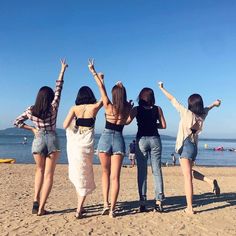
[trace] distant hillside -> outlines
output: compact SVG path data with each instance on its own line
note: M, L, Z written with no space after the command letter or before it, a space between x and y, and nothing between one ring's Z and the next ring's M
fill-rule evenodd
M0 130L0 135L6 135L23 136L32 136L32 134L31 132L24 129L14 128L6 128L8 129ZM161 138L164 140L174 140L175 138L171 136L165 135L161 135ZM58 128L57 130L57 134L60 136L65 136L65 130L63 129ZM124 136L131 139L135 138L136 134L132 134L134 135L126 135ZM99 134L95 134L96 138L97 138L101 135Z
M0 130L0 135L7 135L22 136L32 136L32 133L29 131L24 129L14 128L6 128L8 129ZM65 130L61 129L57 129L57 134L60 136L65 136Z

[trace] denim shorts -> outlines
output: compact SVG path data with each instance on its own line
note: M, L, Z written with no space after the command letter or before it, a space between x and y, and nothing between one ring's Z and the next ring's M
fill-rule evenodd
M197 153L198 149L197 151L197 145L190 140L190 138L186 138L184 141L183 145L179 151L180 157L181 158L189 159L190 160L195 161L196 159Z
M58 138L55 132L51 131L39 131L37 135L36 137L35 135L32 145L32 153L35 154L39 154L45 157L46 157L49 155L54 152L60 151L59 142Z
M106 153L110 155L112 155L119 154L124 156L125 154L125 144L122 132L112 130L108 129L105 128L99 140L97 149L99 153Z

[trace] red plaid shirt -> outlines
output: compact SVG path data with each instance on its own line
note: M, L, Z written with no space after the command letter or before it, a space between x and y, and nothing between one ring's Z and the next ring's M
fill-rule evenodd
M48 131L55 131L56 127L56 121L59 104L63 85L63 80L56 80L56 84L55 93L54 99L51 104L51 111L49 116L45 119L44 120L32 115L32 106L28 107L21 115L17 117L14 123L15 126L19 128L20 128L24 125L25 125L24 121L28 120L28 119L32 121L37 129L39 130Z

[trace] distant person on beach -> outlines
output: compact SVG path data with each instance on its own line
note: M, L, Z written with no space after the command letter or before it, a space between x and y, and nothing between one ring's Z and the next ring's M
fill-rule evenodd
M67 153L69 165L69 178L74 185L76 189L78 199L78 203L76 212L75 217L78 219L82 218L84 211L83 205L87 195L89 194L96 188L94 180L93 166L94 148L94 129L96 117L97 113L102 106L102 101L97 101L91 89L86 86L84 86L79 89L75 102L75 106L72 106L62 126L66 129L67 143ZM101 81L103 80L103 75L99 74L98 75Z
M176 157L174 153L171 154L173 164L175 167L176 163Z
M198 149L198 134L202 131L203 123L210 110L215 107L219 107L221 103L221 100L216 100L213 104L209 106L204 108L202 97L198 94L192 94L188 99L188 108L186 108L176 100L174 96L169 93L164 87L162 82L159 82L159 87L165 96L170 100L172 104L180 114L180 119L179 128L176 141L176 152L180 154L180 163L184 177L186 199L187 201L187 207L185 210L186 213L191 214L195 213L192 206L193 190L192 176L197 179L205 181L212 187L213 191L216 195L220 194L220 189L216 180L211 180L195 170L192 169L192 165L196 158Z
M105 115L106 121L105 128L99 140L97 147L102 168L102 187L104 202L104 207L101 215L109 214L110 217L115 217L115 208L119 192L120 184L120 174L123 158L125 154L125 145L124 138L122 134L122 131L131 108L131 103L127 101L126 90L121 82L117 82L115 86L112 89L112 103L108 97L104 83L98 75L94 67L94 61L89 59L89 69L93 76L99 88L103 102L103 106L105 110ZM109 203L108 199L109 193L109 189L111 193L111 205L109 208Z
M35 104L27 108L25 112L15 119L14 125L20 128L32 131L34 135L34 138L32 146L32 152L36 164L35 179L35 189L33 206L32 211L33 214L37 214L40 216L46 214L47 212L44 208L46 202L51 190L53 183L53 177L57 161L60 153L60 149L56 132L56 121L58 109L60 101L63 82L64 72L68 66L65 60L61 60L61 70L57 81L56 82L56 88L54 92L50 87L44 86L39 91L36 99ZM30 126L24 123L28 119L34 123L34 126Z
M143 88L139 94L138 99L138 105L131 110L129 118L127 120L127 125L136 117L138 129L136 137L136 155L138 171L138 189L140 201L140 212L146 212L147 196L147 169L148 158L150 158L153 177L154 177L155 197L155 203L154 210L161 212L163 211L162 201L164 200L164 190L161 163L162 145L158 129L166 129L166 123L161 107L155 105L155 98L153 90L150 88Z
M34 136L32 147L32 152L34 159L36 163L35 182L35 189L33 206L32 211L33 214L37 214L40 216L46 214L47 212L44 208L47 199L50 193L53 183L53 177L57 161L59 157L60 151L59 142L56 132L56 121L63 83L64 72L68 66L65 60L61 60L61 69L58 80L56 82L56 87L55 92L49 87L45 86L40 89L36 99L35 104L26 109L26 111L22 114L15 120L14 125L20 128L24 128L25 129L33 132ZM34 126L30 126L24 123L28 119L34 123Z
M131 167L134 167L135 165L135 161L136 157L135 152L136 141L134 140L130 143L129 148L129 159L131 163Z

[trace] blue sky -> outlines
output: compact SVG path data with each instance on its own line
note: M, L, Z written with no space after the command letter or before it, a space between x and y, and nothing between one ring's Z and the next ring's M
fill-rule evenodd
M0 120L0 129L11 127L14 119L23 112L25 108L34 103L39 87L46 85L53 87L60 69L59 58L66 57L69 65L68 70L65 75L65 82L58 117L58 128L62 127L63 121L70 107L74 103L75 97L80 86L89 85L99 99L99 94L96 85L87 68L87 59L91 57L95 58L97 70L105 73L105 83L109 92L116 81L121 80L126 87L129 98L135 100L140 90L144 87L154 88L157 104L162 107L167 123L167 129L160 133L170 135L176 135L179 118L178 114L167 100L160 92L157 86L157 81L163 81L167 89L180 101L186 105L188 96L193 93L200 93L203 97L206 106L218 98L222 99L222 107L212 110L206 121L202 137L223 138L236 138L236 112L234 108L236 82L235 78L236 50L236 1L201 0L197 1L181 0L170 1L146 0L114 1L110 0L90 1L2 1L0 12L0 84L1 90L0 105L1 109ZM97 117L96 132L102 132L104 125L104 113L102 109ZM136 134L136 120L131 125L126 127L123 133L128 134Z

